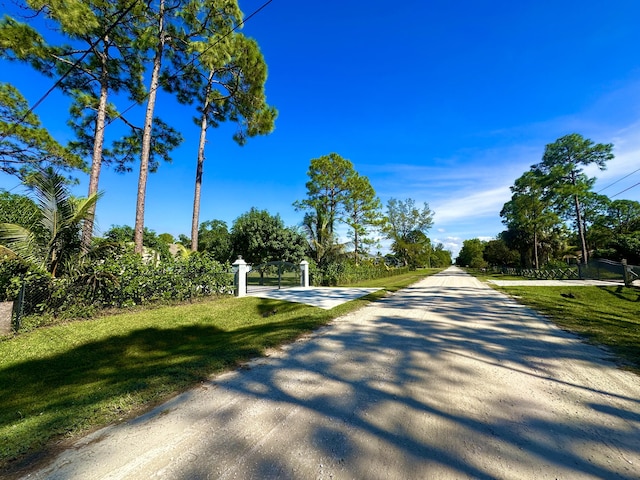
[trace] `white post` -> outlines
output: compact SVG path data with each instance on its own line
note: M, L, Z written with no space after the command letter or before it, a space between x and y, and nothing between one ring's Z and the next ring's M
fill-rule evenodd
M623 278L625 286L627 287L631 287L632 285L632 280L630 272L631 270L626 259L622 259Z
M237 260L232 264L234 275L235 292L235 296L240 297L246 296L247 287L246 282L246 278L249 266L242 258L240 255Z
M309 262L305 260L303 260L300 264L301 282L301 286L307 288L309 287Z

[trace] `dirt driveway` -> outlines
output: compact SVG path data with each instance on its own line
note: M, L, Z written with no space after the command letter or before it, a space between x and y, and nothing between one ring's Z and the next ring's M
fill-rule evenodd
M28 478L81 479L229 479L455 479L580 479L640 479L640 377L617 369L602 350L585 344L454 267L387 298L341 318L310 337L238 371L220 377L181 396L141 418L96 432Z

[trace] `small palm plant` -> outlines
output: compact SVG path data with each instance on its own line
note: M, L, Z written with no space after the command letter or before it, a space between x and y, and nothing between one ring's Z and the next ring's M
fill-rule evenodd
M36 226L29 228L16 224L0 223L0 244L22 259L47 271L54 277L59 274L60 268L74 256L81 253L83 249L80 238L82 223L91 215L91 207L96 204L99 195L92 195L84 199L78 199L71 196L65 178L53 169L49 168L32 175L29 179L29 186L41 215Z

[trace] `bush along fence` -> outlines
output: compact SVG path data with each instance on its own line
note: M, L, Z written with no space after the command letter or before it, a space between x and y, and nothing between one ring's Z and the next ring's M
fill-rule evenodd
M367 280L371 280L405 274L412 270L408 267L390 267L383 262L363 262L357 265L346 262L336 262L326 265L322 268L312 265L310 267L310 279L312 285L321 286L352 285L359 282Z
M603 259L596 259L589 262L585 265L579 264L563 267L553 267L537 269L529 268L493 267L492 271L515 276L522 276L526 278L539 279L592 279L616 282L624 282L627 286L632 285L634 281L640 279L640 266L628 265L626 261L619 262Z
M21 269L18 275L10 276L6 272L0 272L0 301L13 301L13 331L23 331L65 319L91 317L101 310L111 308L124 308L167 301L185 301L196 298L233 293L233 276L229 265L221 264L205 254L191 255L183 259L166 259L158 262L147 263L139 256L132 254L124 254L79 266L72 274L59 278L53 278L46 272ZM13 265L14 270L20 270L20 265ZM1 262L7 271L7 261Z

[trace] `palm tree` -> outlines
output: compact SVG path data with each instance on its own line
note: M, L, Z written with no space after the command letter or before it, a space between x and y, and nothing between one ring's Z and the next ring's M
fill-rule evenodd
M322 208L316 208L314 213L309 212L305 214L302 225L304 233L308 239L309 245L310 256L319 266L328 264L338 260L343 255L344 251L345 245L337 242L336 236L332 233L327 217Z
M82 253L83 247L80 236L83 222L89 218L100 195L94 194L85 199L78 199L71 196L65 178L50 168L33 175L30 179L30 188L40 212L40 217L36 226L29 228L16 224L0 223L0 243L20 258L49 272L54 278L59 272L60 268L74 256Z

